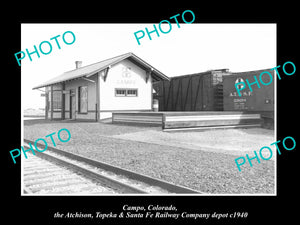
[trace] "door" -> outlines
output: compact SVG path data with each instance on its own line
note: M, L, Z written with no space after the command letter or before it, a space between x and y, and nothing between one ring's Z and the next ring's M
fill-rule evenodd
M71 90L70 93L70 119L75 119L75 113L76 105L75 90Z

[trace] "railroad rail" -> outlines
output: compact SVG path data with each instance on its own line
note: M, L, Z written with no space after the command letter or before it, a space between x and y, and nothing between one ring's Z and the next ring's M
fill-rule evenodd
M103 186L113 190L118 194L204 194L195 190L168 182L166 181L141 174L106 163L98 161L72 153L49 146L45 152L35 152L36 156L63 166L84 175L84 176L94 180L98 183L101 183ZM46 147L42 144L36 143L37 147L43 149ZM24 138L24 143L33 143L33 141ZM28 192L28 190L24 190L24 192Z

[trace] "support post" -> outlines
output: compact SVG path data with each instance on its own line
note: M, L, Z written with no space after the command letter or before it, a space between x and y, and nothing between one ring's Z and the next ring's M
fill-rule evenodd
M95 119L96 123L98 120L98 116L97 113L98 115L97 106L97 102L95 105Z
M50 90L51 95L50 104L51 102L50 113L50 119L53 120L53 87L52 84Z
M65 84L63 81L62 86L62 92L61 96L62 94L61 109L61 119L64 120L65 118L65 96L64 92L65 88Z

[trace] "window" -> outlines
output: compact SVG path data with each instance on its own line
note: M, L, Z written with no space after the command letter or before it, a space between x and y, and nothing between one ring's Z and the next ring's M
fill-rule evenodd
M135 89L130 89L132 90L127 90L127 96L137 96L137 90Z
M87 113L88 107L88 101L87 86L82 86L78 88L78 97L79 95L78 100L79 102L78 103L79 113Z
M115 89L115 96L118 97L126 97L124 96L131 97L137 97L138 95L138 90L136 89Z
M62 91L53 90L53 110L61 110L62 102ZM51 95L50 98L51 100Z
M126 96L126 90L124 89L116 89L115 91L115 95L118 96Z

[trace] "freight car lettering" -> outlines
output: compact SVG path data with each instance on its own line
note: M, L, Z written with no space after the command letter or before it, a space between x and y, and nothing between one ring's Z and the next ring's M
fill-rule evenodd
M181 16L184 23L189 24L193 23L195 19L195 14L190 10L185 10L182 14L182 16ZM158 27L161 33L165 34L169 33L172 29L172 27L171 23L167 20L163 20L159 23ZM135 31L134 35L137 41L138 45L140 45L140 41L139 40L143 38L145 36L145 32L142 30L140 30L136 32ZM159 38L159 32L156 26L154 25L153 24L154 30L150 31L149 32L148 28L145 28L147 34L150 40L152 40L151 35L149 34L155 33ZM179 14L177 14L173 16L168 19L174 19L176 23L178 28L180 28L180 26L178 22L177 17L181 15ZM192 15L192 20L188 21L186 20L185 15L187 13L188 13ZM168 24L168 28L162 29L162 25L163 23L167 23Z
M35 149L39 152L43 152L47 150L48 146L48 144L46 140L42 138L39 138L35 140L34 145ZM59 130L57 134L58 139L62 142L67 142L70 140L71 136L71 134L69 130L65 128L63 128ZM14 164L16 164L16 162L15 158L19 157L21 155L21 151L19 149L15 149L10 151L10 154L13 160ZM25 150L23 146L21 146L22 151L26 159L28 158L26 154L26 152L31 151L35 156L35 153L33 147L31 143L28 143L30 147L30 148ZM54 147L56 146L56 144L52 136L56 133L54 132L50 134L45 136L46 138L49 137L50 137L51 140ZM43 142L45 146L44 149L40 149L37 147L37 143L40 141L42 141ZM63 139L62 140L61 133L63 131L65 131L68 135L68 137ZM12 153L17 152L16 156Z
M239 157L235 159L235 162L239 171L241 171L241 170L240 166L245 164L246 163L246 159L247 158L248 161L251 168L253 165L251 161L255 159L256 159L259 164L260 164L260 160L259 157L264 160L269 160L272 158L273 154L271 147L265 146L259 150L259 156L255 150L254 153L255 156L248 157L250 156L248 154L246 154L246 157ZM288 136L283 139L282 144L285 149L289 151L293 150L296 146L296 142L294 138L290 136ZM278 143L281 142L280 140L270 144L271 145L275 145L279 155L281 155L281 152L278 146ZM264 149L268 149L263 152L269 151L269 156L267 157L265 157L262 153ZM292 140L288 143L289 147L287 147L286 142L287 140ZM293 143L291 147L291 141Z
M40 55L38 50L36 46L35 45L33 46L34 50L35 51L29 50L33 52L29 52L28 48L26 48L26 52L25 54L25 52L21 51L14 54L19 66L21 66L20 61L24 59L26 57L26 53L31 61L32 61L32 59L31 55L36 54L39 59L40 57ZM72 45L75 41L76 40L75 35L72 31L65 31L67 32L63 33L62 38L63 42L67 45ZM51 53L53 48L52 47L51 43L48 41L42 41L39 45L39 49L42 54L47 55ZM58 49L61 49L61 47L58 40L58 37L60 37L60 35L58 35L51 38L49 39L51 40L55 40L55 42L57 46ZM71 34L72 38L71 39L64 37L68 34ZM18 55L21 54L19 59Z
M260 83L265 86L267 86L271 84L273 80L273 77L271 73L267 71L263 71L259 76L259 82L256 76L253 76L254 80L255 81L250 81L252 82L251 84L247 78L245 83L244 81L236 82L235 83L235 87L237 91L239 96L242 96L240 92L242 90L246 88L247 84L249 88L252 93L253 91L253 90L251 86L257 85L258 88L261 88ZM296 67L294 63L289 61L288 60L285 64L284 62L282 69L285 74L289 76L293 75L296 71ZM280 67L280 64L279 66L269 69L271 70L275 70L279 80L281 80L281 77L278 70L276 69ZM293 67L293 71L292 72L287 72L286 69L286 65L289 64ZM268 76L269 77L269 81L268 82L264 82L267 80L265 79L262 79L264 75L265 78ZM290 71L290 67L289 70ZM267 79L268 81L268 78Z
M254 94L250 91L246 92L245 91L240 93L242 94L239 96L251 96ZM231 97L235 97L238 96L237 92L231 92L229 96Z
M234 102L240 102L238 103L245 102L246 102L246 99L234 99Z

